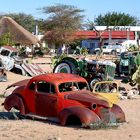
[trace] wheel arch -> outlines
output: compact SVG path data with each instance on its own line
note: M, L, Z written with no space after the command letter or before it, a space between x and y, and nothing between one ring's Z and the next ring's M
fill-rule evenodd
M26 109L24 100L22 96L17 93L13 93L15 94L12 94L7 97L6 98L4 102L4 108L8 111L10 111L13 107L19 110L22 115L24 115L25 114L27 110Z
M125 116L125 114L121 107L115 104L114 103L112 109L111 107L111 112L115 114L117 122L120 123L125 122L126 121Z
M60 112L59 117L61 125L65 125L67 124L67 120L70 118L68 117L75 116L80 119L82 126L87 126L91 124L92 123L99 123L100 121L100 119L97 114L96 114L92 111L89 109L84 107L76 106L77 107L72 107L64 109Z

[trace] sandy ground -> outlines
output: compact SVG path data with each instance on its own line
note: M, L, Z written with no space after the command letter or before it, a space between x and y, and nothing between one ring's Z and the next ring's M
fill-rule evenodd
M25 139L30 140L30 139L39 140L73 140L94 140L92 139L99 140L139 140L140 138L140 110L139 112L140 106L140 101L139 99L135 99L133 100L124 100L119 102L119 104L124 111L126 115L126 120L127 122L114 129L108 129L94 130L84 129L73 127L63 127L58 124L53 123L51 122L39 120L23 119L18 119L11 111L10 113L5 111L3 107L4 106L0 106L0 140L21 140ZM24 79L29 78L24 76L14 74L10 72L8 72L8 82L1 82L0 85L0 94L3 94L4 91L7 86L17 81ZM51 68L49 64L50 60L51 59L42 58L42 59L37 60L39 59L32 60L37 63L47 72L51 72ZM0 98L0 105L4 100L4 98ZM122 85L126 87L129 85ZM45 64L40 64L43 63Z

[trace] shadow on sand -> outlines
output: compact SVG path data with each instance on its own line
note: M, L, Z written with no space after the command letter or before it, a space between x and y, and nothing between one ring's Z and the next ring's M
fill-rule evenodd
M15 120L22 119L22 118L19 114L18 112L0 112L0 119L11 120Z
M19 112L0 112L0 120L27 120L38 121L43 123L47 123L53 125L60 125L56 122L52 121L46 119L34 118L27 116L20 115Z
M0 120L24 120L22 119L27 120L38 121L44 123L46 123L52 125L63 127L65 128L66 127L77 129L83 129L81 127L76 125L62 126L57 122L51 121L46 119L46 120L35 118L23 116L18 113L20 112L0 112Z

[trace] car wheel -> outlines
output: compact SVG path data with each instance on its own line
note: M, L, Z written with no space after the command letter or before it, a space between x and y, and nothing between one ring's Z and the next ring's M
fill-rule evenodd
M112 55L116 55L117 52L114 50L112 50L111 53Z
M99 79L95 79L91 80L89 84L91 89L93 89L96 83L100 81Z
M133 86L134 86L138 83L137 82L132 80L131 82L130 80L130 85Z
M96 55L100 54L100 51L98 50L94 53L96 53Z
M76 71L76 67L75 66L72 62L68 61L63 61L59 62L54 68L53 71L55 73L72 73L76 74L77 72Z

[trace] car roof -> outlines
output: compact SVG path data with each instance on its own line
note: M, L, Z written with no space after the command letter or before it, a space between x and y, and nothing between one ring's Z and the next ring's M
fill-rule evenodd
M71 81L75 82L74 81L80 82L81 81L86 82L86 80L82 77L78 75L74 74L62 73L50 73L48 74L44 74L36 76L31 79L31 81L36 81L43 80L54 84L58 84L57 85L64 82L71 82L69 81L73 82Z
M11 46L2 46L0 47L10 51L17 52L19 51L15 48Z

